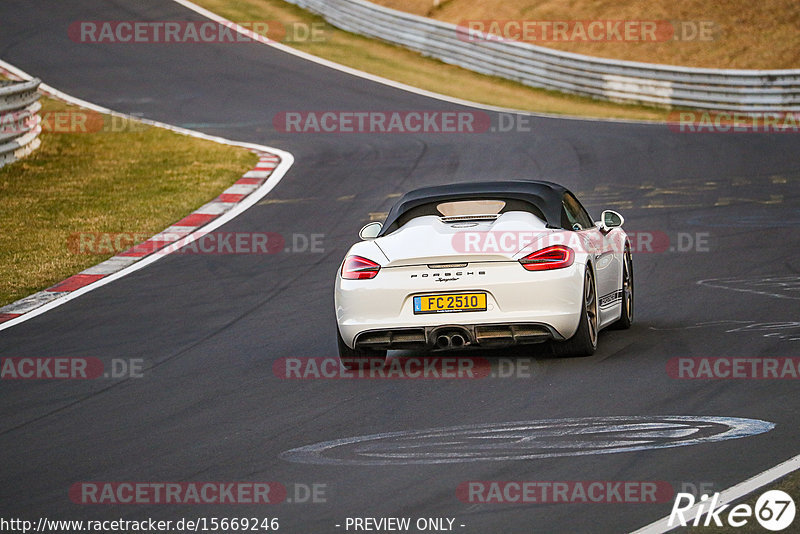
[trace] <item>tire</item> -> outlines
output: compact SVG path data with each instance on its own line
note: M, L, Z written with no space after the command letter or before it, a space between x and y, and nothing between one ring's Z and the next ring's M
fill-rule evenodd
M581 311L581 318L575 334L569 340L552 342L553 353L557 356L591 356L597 348L598 320L596 290L594 278L591 269L587 266L584 278L583 300Z
M387 350L351 349L345 344L337 328L338 353L340 361L345 368L349 370L366 369L373 368L379 363L372 363L380 359L379 367L384 367L387 353Z
M612 324L612 329L629 329L633 323L634 311L634 275L632 257L630 248L626 246L623 262L622 297L622 309L620 318Z

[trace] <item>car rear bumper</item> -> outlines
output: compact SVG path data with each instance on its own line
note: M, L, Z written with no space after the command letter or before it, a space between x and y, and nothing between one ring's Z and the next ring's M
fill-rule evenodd
M360 332L355 336L354 347L364 349L395 350L443 350L475 347L492 348L520 344L540 343L552 339L564 339L554 328L549 325L538 323L519 323L515 324L503 324L451 325L411 327L369 330Z
M338 327L343 340L349 347L384 349L420 349L443 348L436 341L440 335L461 335L465 341L464 346L496 346L566 339L573 335L579 323L582 305L584 265L576 263L564 269L535 272L526 271L516 262L500 262L491 264L470 264L457 279L441 282L436 279L449 277L438 275L423 277L421 273L432 272L424 266L385 268L372 280L337 280L335 297ZM477 292L487 293L487 311L414 314L413 297L419 295ZM449 278L456 277L455 271Z

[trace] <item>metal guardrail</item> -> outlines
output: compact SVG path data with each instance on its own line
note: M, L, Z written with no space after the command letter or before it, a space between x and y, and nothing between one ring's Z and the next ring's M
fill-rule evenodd
M321 15L330 23L347 31L384 40L477 72L498 76L533 86L614 101L670 107L674 106L733 111L800 111L800 69L784 70L744 70L695 68L606 59L555 50L522 42L478 39L467 35L465 28L379 6L363 0L286 0L291 3Z
M41 119L38 113L41 108L38 90L40 82L39 78L24 82L0 82L0 167L24 157L40 146Z

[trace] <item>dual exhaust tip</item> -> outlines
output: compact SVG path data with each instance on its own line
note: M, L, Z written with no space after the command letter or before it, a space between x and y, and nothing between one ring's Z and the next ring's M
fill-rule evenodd
M440 349L457 348L461 348L467 344L467 339L460 333L444 333L437 336L435 342L435 346Z

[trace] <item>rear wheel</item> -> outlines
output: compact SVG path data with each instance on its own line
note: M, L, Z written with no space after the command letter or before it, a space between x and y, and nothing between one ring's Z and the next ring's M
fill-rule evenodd
M620 319L613 324L613 329L627 329L631 327L633 321L634 299L634 282L632 257L630 249L626 246L623 262L622 295L622 307Z
M352 349L345 344L337 327L337 335L339 359L344 367L349 370L362 369L367 369L384 366L387 353L387 350Z
M597 347L598 326L597 303L594 278L591 269L587 266L584 279L583 300L580 320L577 331L569 340L552 343L553 352L559 356L589 356L593 354Z

